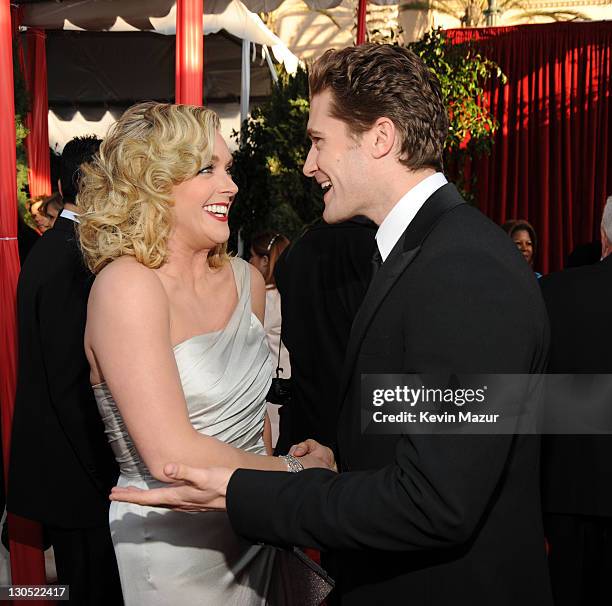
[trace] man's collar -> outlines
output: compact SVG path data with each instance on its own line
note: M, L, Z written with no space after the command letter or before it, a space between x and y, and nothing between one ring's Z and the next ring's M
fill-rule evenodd
M376 239L379 251L384 262L397 242L423 205L432 194L447 183L445 176L439 171L419 183L408 191L394 206L382 222L376 234Z
M65 209L63 209L59 216L70 220L76 223L79 223L78 216L78 214L72 211Z

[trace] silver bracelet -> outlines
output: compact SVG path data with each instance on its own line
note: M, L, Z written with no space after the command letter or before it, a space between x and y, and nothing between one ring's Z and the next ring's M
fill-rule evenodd
M286 464L288 468L288 472L295 473L305 470L303 464L295 457L291 455L282 455L278 457L283 460Z

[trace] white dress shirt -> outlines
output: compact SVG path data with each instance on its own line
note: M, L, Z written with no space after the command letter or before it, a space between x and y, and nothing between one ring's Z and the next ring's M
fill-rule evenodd
M74 212L66 209L63 209L59 216L70 220L76 223L80 223L79 222L77 213Z
M426 201L432 194L447 183L445 176L439 171L419 183L407 192L395 205L380 225L376 234L377 245L383 262L385 261L403 233Z

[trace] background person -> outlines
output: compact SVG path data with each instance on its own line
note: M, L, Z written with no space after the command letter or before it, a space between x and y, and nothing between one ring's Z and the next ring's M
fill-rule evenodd
M251 245L249 262L258 269L264 279L266 287L266 296L264 322L264 326L274 365L274 377L289 379L291 375L291 368L288 352L281 338L282 321L281 306L281 298L276 284L275 273L276 263L283 252L291 242L283 235L277 232L267 231L253 237ZM267 407L272 433L271 440L273 449L277 443L279 432L279 405L268 402Z
M545 531L549 546L549 562L555 606L592 606L612 603L612 585L609 578L612 565L612 435L573 436L546 436L543 441L542 464L542 491ZM612 373L610 346L612 337L612 196L605 205L601 223L601 262L555 273L544 277L540 282L551 325L551 345L549 367L550 373ZM576 403L576 421L580 416L580 399Z
M312 438L335 449L339 409L339 397L340 379L352 322L364 297L372 276L371 258L374 252L376 226L363 216L332 225L321 220L309 227L293 244L276 265L276 279L281 297L283 321L283 337L289 351L292 369L291 404L280 409L280 434L276 452L282 454L288 453L291 446L308 438Z
M38 211L38 215L45 217L47 221L46 225L46 229L50 229L54 225L56 220L62 211L64 206L62 196L57 192L43 199Z
M49 221L47 217L39 212L41 207L43 203L43 199L42 197L35 200L28 201L27 207L40 235L49 228Z
M59 584L70 584L70 600L75 604L108 606L122 603L119 579L108 524L108 490L116 483L117 469L112 453L107 443L89 380L89 368L83 346L87 303L92 277L83 263L75 232L80 210L76 203L82 163L90 161L101 143L96 137L77 137L66 144L62 153L60 182L65 208L53 227L32 248L20 273L17 296L19 358L7 496L8 511L42 523L47 537L53 546ZM58 489L59 483L70 483L70 491Z
M24 220L22 212L18 209L17 218L17 233L20 265L23 266L26 258L32 248L38 240L41 234Z
M530 223L525 220L512 220L505 223L502 227L506 231L529 266L533 269L534 261L537 248L537 239L535 230ZM542 274L534 270L537 278L541 278Z

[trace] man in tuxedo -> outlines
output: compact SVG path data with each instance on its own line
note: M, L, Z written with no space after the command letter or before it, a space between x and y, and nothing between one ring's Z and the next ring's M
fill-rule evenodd
M340 375L353 319L364 297L371 278L371 259L374 251L376 226L364 217L356 217L338 224L328 224L320 220L306 230L285 252L278 261L275 270L276 284L281 296L283 342L289 351L291 363L291 403L280 408L280 431L275 454L286 454L292 445L310 437L331 447L335 445L339 410L338 395Z
M555 606L594 606L612 603L612 584L610 580L612 565L612 436L577 436L548 436L543 440L542 463L542 491L545 529L549 547L549 562ZM587 373L612 374L610 347L612 337L612 196L604 208L601 226L601 262L567 270L542 277L541 286L551 325L551 343L549 369L551 373Z
M89 367L85 356L83 343L88 295L93 279L83 264L75 230L79 210L76 203L81 164L89 160L98 150L100 141L93 136L72 139L63 150L59 185L65 206L52 229L48 230L32 249L20 273L17 296L19 352L18 378L12 434L7 506L10 512L42 523L47 538L53 546L59 583L70 585L70 601L80 605L105 605L122 603L118 573L108 523L108 491L118 478L116 464L106 439L89 380ZM71 491L61 489L65 482L70 482Z
M336 456L341 473L320 469L291 473L272 473L247 470L195 469L169 463L164 471L185 485L148 491L114 489L113 498L185 509L226 509L235 531L246 538L281 546L300 545L338 553L337 588L342 605L407 604L414 606L474 605L479 606L547 606L551 601L545 557L539 490L539 441L532 435L364 435L361 429L360 377L366 373L538 373L545 369L549 325L534 275L503 231L466 203L440 171L449 124L438 79L412 51L387 45L363 45L325 53L312 67L310 75L311 106L308 127L312 145L303 171L317 180L324 191L324 220L333 223L362 214L379 225L376 237L380 264L354 321L344 361ZM331 452L312 440L294 449L296 456L308 449L331 459Z

